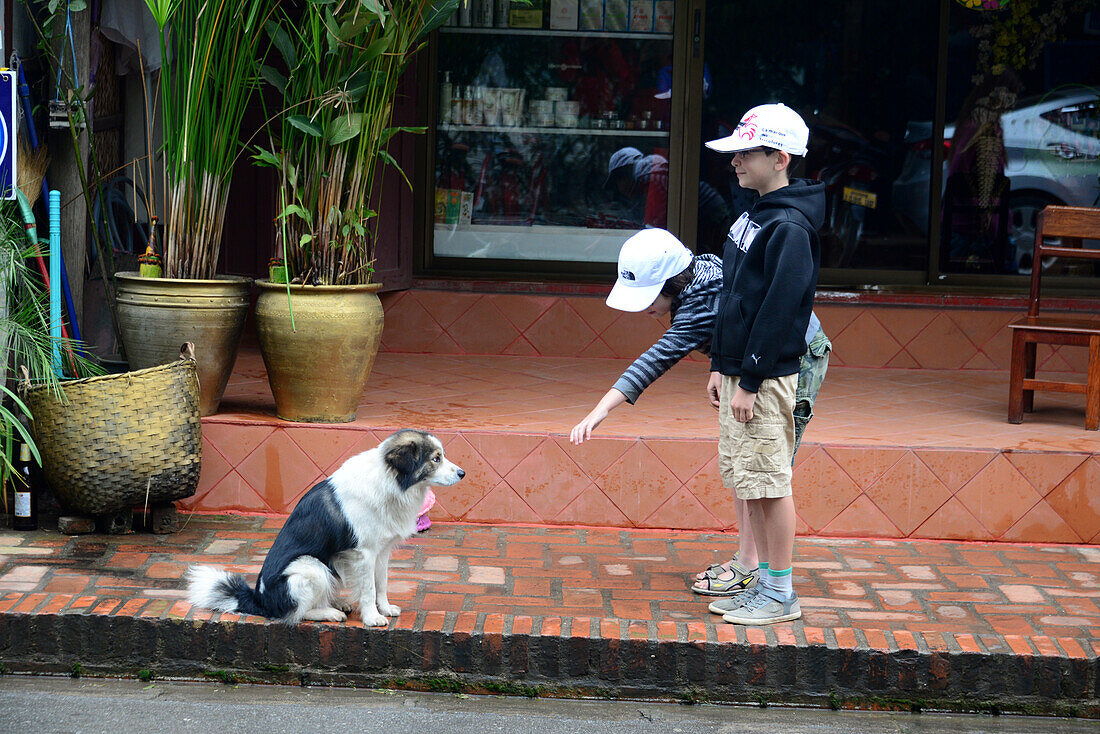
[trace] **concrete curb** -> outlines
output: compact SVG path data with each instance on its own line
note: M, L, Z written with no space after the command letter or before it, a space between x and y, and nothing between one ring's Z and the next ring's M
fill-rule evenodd
M0 665L9 673L117 676L397 688L537 696L649 698L701 702L814 705L825 707L1047 714L1100 718L1100 661L1093 655L1083 658L991 652L853 649L827 644L761 644L633 638L600 636L597 625L592 635L516 633L509 617L502 632L453 632L454 620L425 626L422 613L413 624L379 630L345 625L305 624L293 627L272 623L141 618L74 613L47 614L0 614Z

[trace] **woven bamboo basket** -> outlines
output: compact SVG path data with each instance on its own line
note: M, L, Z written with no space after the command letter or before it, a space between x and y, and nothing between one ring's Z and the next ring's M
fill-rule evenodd
M184 344L179 361L136 371L63 382L63 398L59 400L46 386L26 388L24 398L33 416L35 439L41 453L44 472L62 507L74 513L88 515L109 515L140 504L156 505L192 496L197 489L201 464L201 423L199 411L199 386L192 344Z

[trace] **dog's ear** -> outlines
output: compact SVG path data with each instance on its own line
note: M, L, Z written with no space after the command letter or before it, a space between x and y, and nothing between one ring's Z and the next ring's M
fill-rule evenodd
M423 453L424 447L421 442L411 437L401 437L388 449L384 457L386 462L395 472L398 484L402 490L406 490L419 480L419 471L423 464Z

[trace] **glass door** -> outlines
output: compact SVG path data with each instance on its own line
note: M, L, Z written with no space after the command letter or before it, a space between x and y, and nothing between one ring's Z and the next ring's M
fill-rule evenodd
M810 128L809 151L802 164L801 176L825 181L828 214L822 229L822 283L925 283L929 266L928 203L933 184L931 137L936 97L937 3L854 3L843 0L779 0L766 4L705 1L703 70L704 90L696 149L684 153L698 158L700 182L697 216L698 249L719 253L725 238L724 220L730 222L751 206L756 194L740 188L730 169L730 157L702 147L705 141L729 135L745 111L761 103L782 102L799 112Z
M556 0L519 4L475 0L439 32L437 51L438 112L434 132L434 219L430 263L470 270L495 262L496 269L549 272L565 262L564 271L585 272L580 263L614 263L623 240L644 226L670 227L669 199L672 111L674 2L650 0Z

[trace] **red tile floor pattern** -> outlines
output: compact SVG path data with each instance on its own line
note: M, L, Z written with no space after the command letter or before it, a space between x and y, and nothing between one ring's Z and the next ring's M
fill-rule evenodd
M707 600L689 592L689 574L732 555L735 542L728 535L598 528L496 527L454 523L437 524L395 552L390 575L390 599L405 610L390 626L408 628L426 615L443 613L473 628L533 631L542 635L614 629L659 639L704 640L721 643L826 644L843 648L1035 654L1094 660L1100 652L1100 549L1086 547L849 539L800 539L796 545L794 584L803 608L802 620L761 630L728 625L706 611ZM283 521L279 518L192 516L178 534L62 537L54 533L0 531L0 614L99 614L135 617L258 622L262 619L193 608L185 599L182 576L190 563L210 563L245 573L251 582ZM356 614L346 624L362 626Z
M312 484L352 454L373 447L391 431L405 426L431 430L445 442L449 456L469 472L465 481L441 490L432 518L446 520L720 530L735 527L730 497L717 476L715 411L705 402L706 363L684 361L651 387L635 406L622 406L599 428L597 439L576 448L567 435L628 364L628 360L380 353L354 423L318 426L278 421L260 354L248 343L242 348L218 415L204 419L203 471L197 495L180 503L183 509L201 512L286 513ZM1083 430L1083 406L1078 396L1039 394L1036 409L1020 426L1006 423L1007 374L998 371L866 369L832 366L797 461L794 480L801 535L1100 543L1100 494L1088 489L1100 485L1100 435Z

